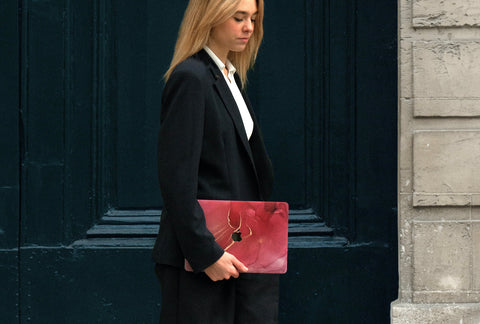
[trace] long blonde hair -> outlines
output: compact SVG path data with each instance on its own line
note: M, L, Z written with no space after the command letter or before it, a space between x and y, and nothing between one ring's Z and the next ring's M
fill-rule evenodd
M180 63L203 48L208 42L212 28L226 21L234 15L241 0L190 0L187 7L180 27L173 57L169 68L163 77L167 81L175 67ZM247 71L254 65L263 35L263 24L264 4L263 0L256 0L258 13L255 19L255 24L253 33L245 49L241 52L230 52L228 58L236 68L243 86L245 85L247 78Z

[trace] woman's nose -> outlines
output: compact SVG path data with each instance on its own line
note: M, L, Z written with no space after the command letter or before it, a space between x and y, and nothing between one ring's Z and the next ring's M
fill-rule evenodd
M244 30L248 32L252 32L254 27L254 23L249 19L247 20L246 21L246 22L244 26Z

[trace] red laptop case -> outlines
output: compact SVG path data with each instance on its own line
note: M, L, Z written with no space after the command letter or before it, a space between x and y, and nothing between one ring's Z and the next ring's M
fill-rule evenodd
M198 200L204 212L207 226L214 236L218 244L226 251L232 254L249 268L249 273L285 273L287 269L288 235L288 204L284 202L244 201L204 200ZM186 270L192 270L187 261L185 265Z

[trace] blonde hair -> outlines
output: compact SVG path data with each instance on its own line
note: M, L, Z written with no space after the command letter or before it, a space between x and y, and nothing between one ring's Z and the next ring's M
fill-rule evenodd
M175 67L180 63L203 48L208 42L212 28L226 21L234 15L241 0L190 0L186 9L179 31L173 57L169 68L163 77L167 81ZM241 52L230 52L228 58L236 68L243 86L245 85L247 78L247 71L254 65L263 35L263 21L264 5L263 0L256 0L258 13L255 19L255 24L253 33L245 49Z

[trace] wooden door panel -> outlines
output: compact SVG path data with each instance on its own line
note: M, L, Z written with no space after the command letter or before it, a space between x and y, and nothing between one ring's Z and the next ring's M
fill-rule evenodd
M264 32L264 38L254 70L250 73L250 81L248 89L263 131L267 148L274 164L275 176L275 185L272 199L289 202L294 207L303 207L308 206L305 181L306 169L310 167L305 160L306 155L305 98L305 61L306 51L304 35L307 29L305 15L305 4L301 1L276 0L265 4Z

